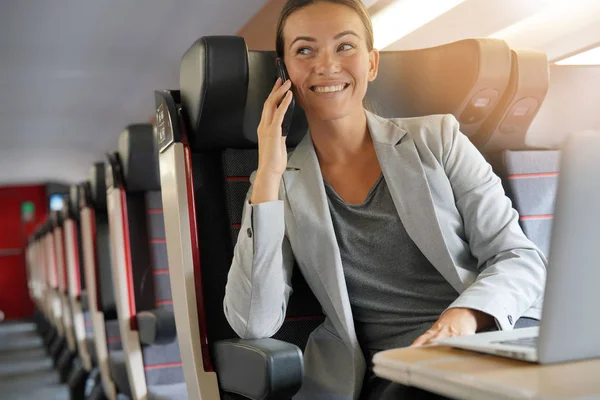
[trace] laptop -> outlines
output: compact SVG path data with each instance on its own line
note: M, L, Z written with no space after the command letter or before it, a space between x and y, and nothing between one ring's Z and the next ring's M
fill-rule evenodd
M551 237L549 262L540 327L516 329L508 331L485 332L469 336L438 339L434 343L543 364L563 362L600 357L600 132L584 131L569 136L562 149L556 208Z

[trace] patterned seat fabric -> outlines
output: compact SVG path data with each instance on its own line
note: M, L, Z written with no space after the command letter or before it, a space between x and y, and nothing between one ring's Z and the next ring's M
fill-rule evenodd
M488 155L488 159L496 172L501 178L507 195L513 202L513 207L518 211L521 227L528 238L537 245L544 254L548 257L550 245L551 232L558 181L560 152L556 150L535 150L513 151L508 150Z
M173 312L172 297L166 249L165 229L163 217L161 191L147 191L145 197L146 221L148 236L150 262L154 287L154 309L163 308ZM151 388L156 385L169 385L179 383L185 383L177 339L166 345L144 346L143 353L146 379L149 390L161 393L161 388ZM180 397L167 397L171 398L182 398Z

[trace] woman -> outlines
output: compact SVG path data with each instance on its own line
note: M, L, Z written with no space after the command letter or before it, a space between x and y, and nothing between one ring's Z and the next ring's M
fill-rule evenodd
M433 116L405 119L384 119L362 109L368 83L377 77L379 54L373 47L373 31L367 11L360 0L289 0L283 9L277 28L277 51L286 64L290 79L283 85L279 79L265 103L258 131L259 147L259 168L253 175L228 281L224 306L229 323L242 338L270 337L277 332L285 317L294 259L322 306L327 318L312 334L305 351L305 380L297 398L318 399L359 399L365 376L364 398L377 398L388 382L373 378L365 362L374 352L397 347L428 344L434 338L471 334L489 328L511 329L521 316L539 319L546 264L541 252L525 237L499 181L481 155L459 131L457 121L451 116ZM310 131L288 160L280 125L293 95L305 112Z

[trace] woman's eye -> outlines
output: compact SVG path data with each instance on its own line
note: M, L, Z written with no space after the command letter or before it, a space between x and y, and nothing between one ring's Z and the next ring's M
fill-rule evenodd
M346 51L350 50L354 48L355 47L351 44L346 43L339 46L338 49L340 51Z
M302 55L306 55L310 54L311 50L310 48L304 47L303 48L299 48L297 51L297 54Z

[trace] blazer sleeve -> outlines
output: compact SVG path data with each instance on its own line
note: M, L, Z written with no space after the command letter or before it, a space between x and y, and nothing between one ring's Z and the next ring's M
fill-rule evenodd
M475 282L465 290L449 308L464 307L478 310L494 316L499 329L510 330L527 309L543 296L546 276L547 261L543 254L524 234L518 222L518 214L506 196L500 180L493 172L490 166L468 138L459 131L459 123L451 114L442 119L443 165L453 190L457 207L463 219L466 237L473 255L477 259L479 273Z
M280 200L253 205L250 201L255 172L250 177L251 186L245 199L241 227L236 244L225 290L224 305L225 316L235 332L243 339L252 339L270 337L278 331L284 321L288 300L292 291L291 280L294 259L289 241L285 235L284 202Z

